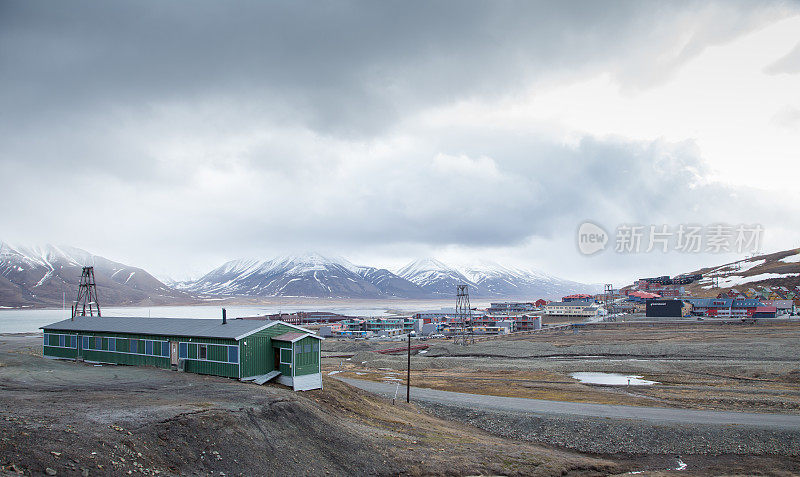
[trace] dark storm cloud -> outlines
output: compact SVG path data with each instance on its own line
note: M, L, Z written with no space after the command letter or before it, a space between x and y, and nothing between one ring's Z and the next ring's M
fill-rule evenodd
M324 132L361 135L379 132L411 109L475 95L497 95L539 79L565 72L576 73L596 65L616 64L622 82L640 83L642 77L659 76L709 45L725 40L753 27L777 8L748 8L747 16L735 6L726 6L713 18L706 18L710 5L634 2L398 2L152 2L5 2L0 20L0 59L3 65L1 102L13 111L15 120L33 125L112 113L119 108L146 110L153 103L196 100L217 96L257 105L264 115L297 122ZM688 41L668 29L681 26ZM663 25L662 30L651 28L656 21ZM666 49L654 55L649 48Z
M538 133L515 134L451 127L423 132L413 126L419 112L464 101L506 99L538 85L560 84L606 72L624 90L639 91L666 79L682 64L709 47L730 40L796 7L770 2L667 3L663 2L222 2L201 0L190 2L137 1L73 2L2 1L0 14L0 167L11 181L6 181L2 206L4 234L29 240L63 242L90 248L125 248L126 256L161 257L168 261L208 253L233 257L269 249L330 247L342 251L406 243L435 247L450 244L479 247L521 244L532 237L556 238L585 218L611 223L681 215L700 221L734 198L726 187L702 183L703 163L692 143L639 142L585 137L572 147Z

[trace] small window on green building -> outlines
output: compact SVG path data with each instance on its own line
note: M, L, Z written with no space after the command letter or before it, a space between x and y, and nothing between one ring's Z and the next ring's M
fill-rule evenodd
M207 358L207 346L202 344L200 345L199 346L199 359L202 360L206 360Z
M281 364L291 364L292 362L292 351L291 349L281 348L280 354L280 358Z

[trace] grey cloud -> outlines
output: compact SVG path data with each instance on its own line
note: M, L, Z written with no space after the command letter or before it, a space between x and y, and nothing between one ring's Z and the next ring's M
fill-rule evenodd
M792 7L782 3L722 2L708 4L647 2L290 2L69 2L3 1L0 8L0 167L6 177L3 205L3 239L65 242L93 250L125 249L123 256L157 257L174 262L204 255L227 258L289 248L343 252L370 248L505 247L571 234L578 220L589 218L611 225L622 221L705 220L723 215L749 217L748 195L703 182L703 162L692 144L636 143L586 137L574 148L537 134L517 135L480 130L408 131L416 112L464 100L506 98L538 83L571 81L591 73L609 72L623 88L647 88L708 46L730 40Z

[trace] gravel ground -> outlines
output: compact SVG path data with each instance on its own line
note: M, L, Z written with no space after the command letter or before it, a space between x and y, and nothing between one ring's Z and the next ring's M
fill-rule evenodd
M655 425L641 422L591 418L549 416L480 410L422 402L417 403L437 416L470 424L496 435L536 442L542 442L580 451L601 454L688 454L721 455L725 454L758 455L800 456L800 433L788 431L770 431L728 426Z

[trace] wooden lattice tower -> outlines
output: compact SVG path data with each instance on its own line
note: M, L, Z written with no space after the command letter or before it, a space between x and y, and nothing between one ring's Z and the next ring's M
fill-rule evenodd
M614 292L612 284L605 284L604 297L604 302L608 316L614 315Z
M465 345L474 343L474 338L471 311L468 290L468 285L457 285L456 321L457 330L454 336L454 343L457 344Z
M88 310L88 316L101 316L101 311L98 299L94 274L93 267L83 267L79 285L78 294L72 308L72 316L73 320L77 316L87 316Z

